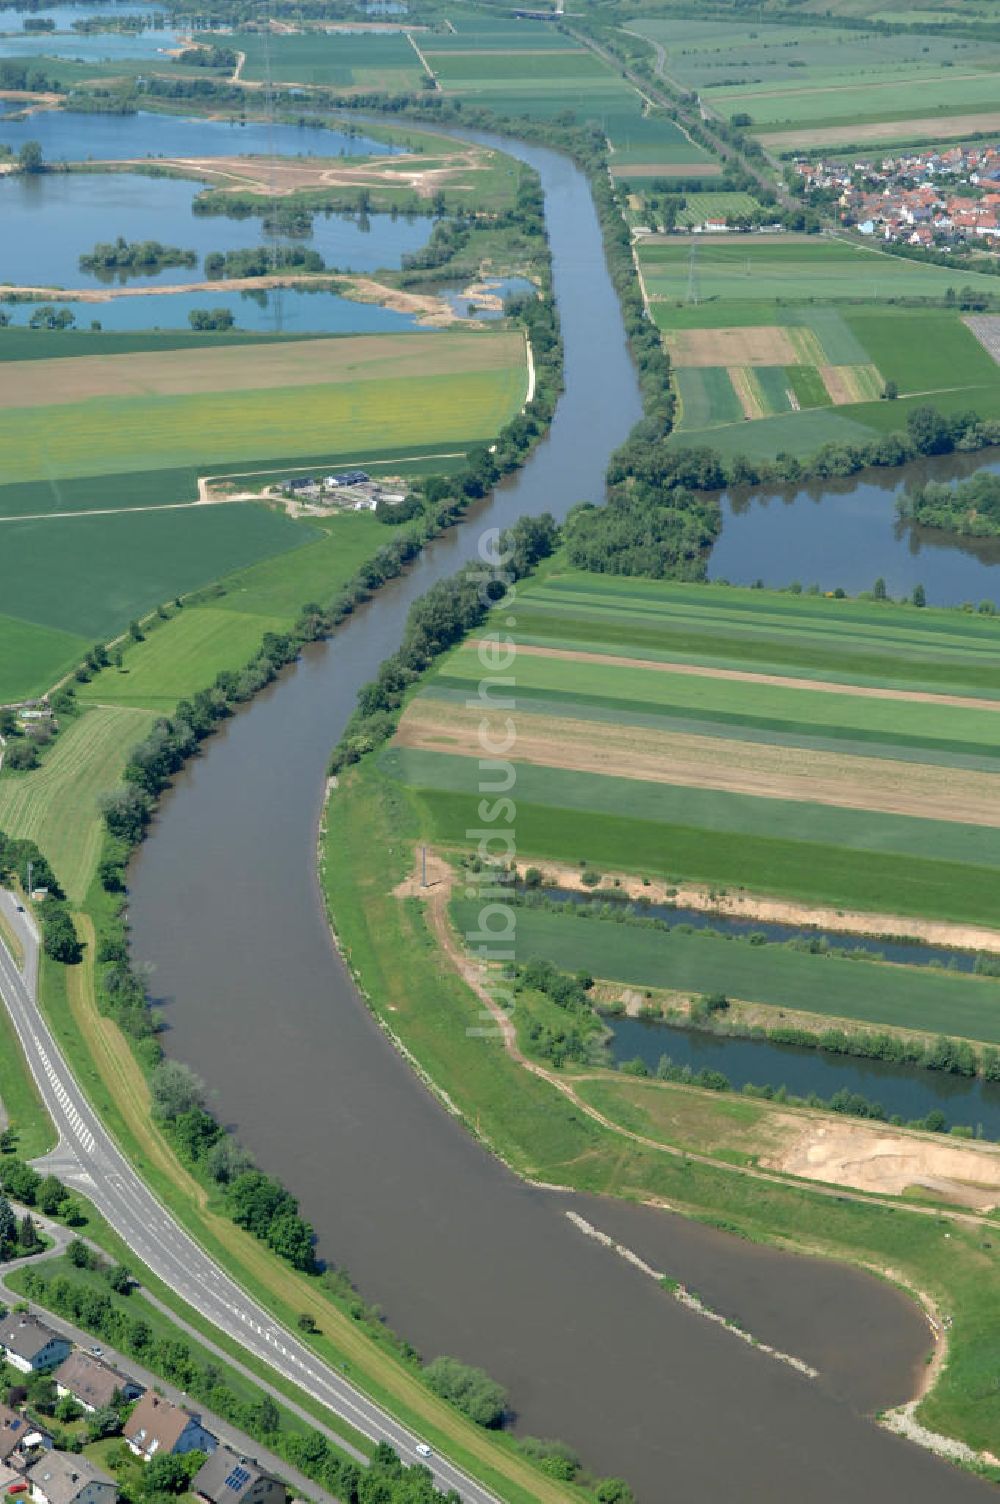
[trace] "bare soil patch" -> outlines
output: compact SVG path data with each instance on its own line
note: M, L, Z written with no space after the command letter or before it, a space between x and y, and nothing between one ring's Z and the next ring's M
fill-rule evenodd
M546 656L557 660L589 662L661 672L716 678L732 681L766 684L825 693L849 695L915 703L924 703L1000 712L1000 701L918 691L911 691L758 673L674 662L666 662L579 650L553 648L518 644L518 654Z
M904 1133L861 1123L832 1123L828 1120L805 1123L793 1143L783 1152L761 1161L769 1167L810 1180L831 1182L864 1191L897 1196L913 1189L975 1210L988 1211L1000 1204L1000 1154L994 1146L977 1143L958 1144L910 1132Z
M961 138L981 132L990 132L1000 129L1000 110L975 114L921 117L902 120L860 123L847 121L840 125L807 129L801 126L791 127L785 131L761 133L758 138L764 147L785 148L793 144L797 148L839 144L858 144L895 141L936 141Z
M520 762L647 781L896 814L1000 827L1000 779L997 775L761 743L659 731L654 729L519 712L515 722L517 738L510 755ZM399 745L466 756L479 756L482 713L447 702L418 698L410 704L396 734ZM501 734L507 711L499 715L494 734Z
M847 372L845 367L826 364L821 364L818 368L825 387L834 405L845 405L857 400L847 378Z
M330 187L410 187L421 197L429 197L459 174L484 170L488 165L485 153L474 146L443 154L429 162L425 156L409 153L346 166L344 159L303 159L256 156L157 158L157 164L224 190L258 192L280 196ZM147 165L146 159L121 159L124 166Z
M672 362L679 367L760 366L776 366L794 364L797 358L794 346L786 330L776 326L749 326L729 328L679 330L672 333L668 340Z
M21 408L78 402L95 397L164 396L342 383L504 368L522 359L523 341L521 334L504 332L497 335L442 334L432 343L414 335L360 336L326 340L61 358L37 361L0 363L0 406Z
M1000 364L1000 315L976 315L963 317L963 321L996 363Z
M751 379L747 368L740 366L728 366L727 370L731 383L740 402L745 418L754 420L765 416L759 393Z

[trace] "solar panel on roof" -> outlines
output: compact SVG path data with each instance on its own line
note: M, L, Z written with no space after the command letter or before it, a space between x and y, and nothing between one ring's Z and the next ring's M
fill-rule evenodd
M250 1480L251 1475L243 1466L236 1466L229 1474L225 1480L225 1486L233 1492L240 1492Z

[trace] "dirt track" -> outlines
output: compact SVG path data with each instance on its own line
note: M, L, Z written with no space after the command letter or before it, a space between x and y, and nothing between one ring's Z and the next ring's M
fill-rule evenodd
M522 655L537 655L563 661L591 662L605 665L722 679L730 681L765 684L819 692L915 703L923 703L989 711L1000 712L1000 701L955 695L872 687L848 683L793 677L630 657L579 650L561 649L518 644L518 653Z
M1000 779L994 774L800 748L530 713L521 709L516 718L517 740L511 754L518 762L612 776L626 775L635 780L949 821L1000 828ZM419 698L409 705L395 738L399 745L472 757L479 756L482 712L441 701Z

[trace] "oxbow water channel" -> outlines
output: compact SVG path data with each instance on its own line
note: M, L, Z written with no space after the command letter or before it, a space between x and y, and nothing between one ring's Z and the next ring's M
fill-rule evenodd
M327 758L363 684L398 642L409 603L474 553L482 527L600 497L606 459L640 415L639 397L586 179L567 159L546 150L496 142L540 171L545 190L566 357L566 389L549 436L525 468L459 529L434 544L411 571L233 720L178 781L131 873L131 912L136 960L150 963L169 1026L167 1049L204 1075L223 1121L233 1124L265 1168L283 1177L318 1230L321 1254L351 1270L360 1289L427 1358L444 1352L481 1365L509 1388L522 1432L564 1438L598 1471L627 1475L643 1502L809 1498L815 1504L894 1496L919 1504L985 1497L984 1485L874 1426L864 1414L912 1394L929 1339L922 1315L899 1293L851 1269L783 1255L641 1207L533 1188L509 1173L446 1113L392 1048L363 1004L332 945L315 878L315 840ZM614 1252L581 1234L565 1215L573 1209L761 1337L821 1370L813 1382L682 1307Z

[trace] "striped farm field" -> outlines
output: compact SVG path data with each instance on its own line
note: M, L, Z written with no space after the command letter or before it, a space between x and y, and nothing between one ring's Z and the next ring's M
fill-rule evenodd
M680 446L704 442L724 454L742 453L751 458L772 458L778 451L809 455L825 443L861 442L905 425L908 409L928 401L949 412L969 408L989 417L1000 414L1000 370L952 307L885 307L883 299L917 297L943 300L950 284L948 269L900 260L856 244L825 238L791 235L648 237L638 249L651 316L660 328L671 359L680 410L676 441ZM692 380L691 368L716 368L729 382ZM894 383L900 400L893 406L880 400L888 383ZM738 412L727 400L727 384L738 395ZM699 301L689 297L693 277Z
M423 445L460 434L469 442L491 438L524 402L527 380L523 337L519 335L394 336L383 342L369 337L331 341L331 370L314 365L311 342L269 350L283 370L286 350L300 350L300 376L307 366L314 379L305 385L275 385L249 391L236 369L227 377L228 362L245 360L241 350L176 352L176 371L168 354L157 358L171 374L152 380L176 384L165 395L103 395L117 380L117 363L146 362L146 356L83 357L71 362L75 392L85 394L91 360L96 393L90 400L71 400L67 389L60 402L0 411L0 465L8 482L113 473L145 468L219 464L354 448L379 452L386 440L386 413L392 413L391 437L397 445ZM200 391L197 362L207 356L213 372Z
M4 773L0 780L0 828L13 836L33 838L46 854L71 901L81 902L96 864L102 838L102 822L98 802L101 795L119 782L130 748L147 733L155 717L150 712L120 708L90 709L63 729L40 767L28 773Z
M559 563L521 590L517 621L515 773L519 850L524 856L726 886L851 909L995 923L989 892L1000 864L1000 626L988 617L746 590L593 576L565 569ZM478 822L480 716L467 708L483 676L477 640L449 653L408 706L382 768L417 792L436 840L461 843Z

